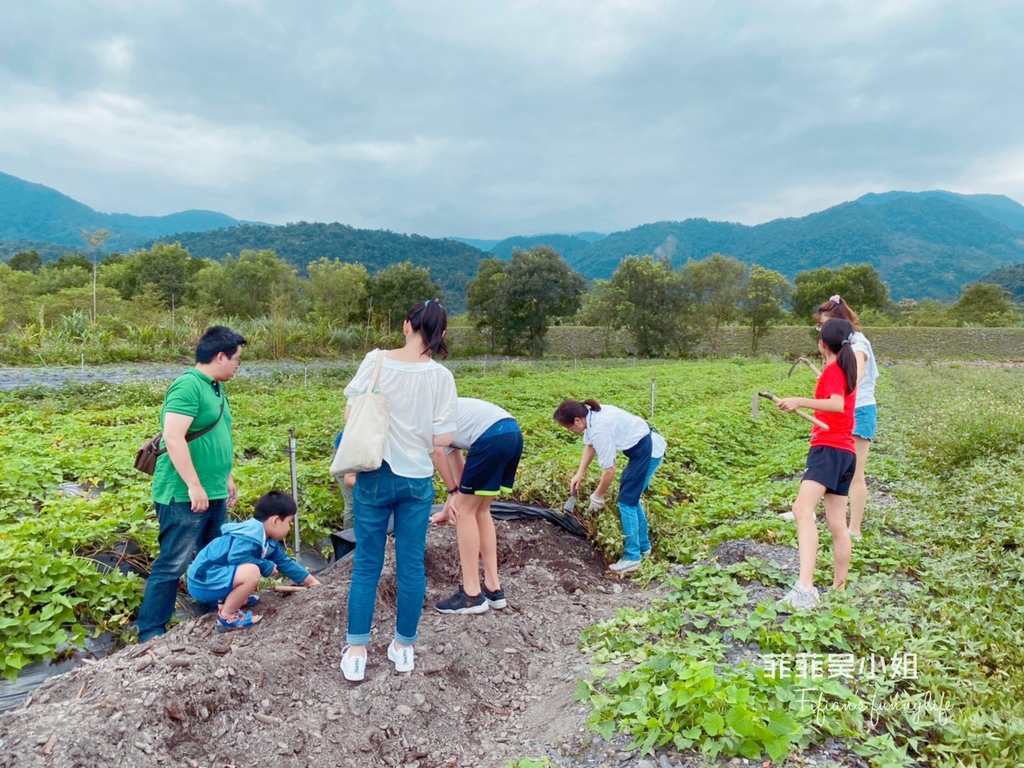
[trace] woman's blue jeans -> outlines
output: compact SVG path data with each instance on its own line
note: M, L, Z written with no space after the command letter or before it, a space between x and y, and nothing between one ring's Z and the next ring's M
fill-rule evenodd
M143 599L138 616L139 640L144 642L157 635L163 634L174 612L179 582L196 553L221 534L221 527L229 520L226 499L210 500L207 511L197 514L192 511L190 501L155 504L159 523L159 554L153 565L147 581Z
M635 505L626 505L619 503L620 520L624 537L624 547L623 560L640 560L643 552L651 548L648 527L648 522L642 504L639 499ZM655 458L651 457L644 476L641 493L646 491L655 472L663 461L663 457Z
M354 502L354 530L356 542L348 602L348 626L346 642L352 645L365 645L369 643L379 581L383 565L389 518L394 514L394 534L396 561L397 609L395 640L401 644L412 645L416 639L426 591L425 554L427 529L434 496L433 478L406 478L394 474L385 461L379 470L358 474L353 492Z

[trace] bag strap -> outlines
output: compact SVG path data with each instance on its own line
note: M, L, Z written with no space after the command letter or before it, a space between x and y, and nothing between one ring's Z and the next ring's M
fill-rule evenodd
M206 427L193 433L186 435L186 442L190 442L208 433L219 423L224 411L226 400L226 394L222 396L220 410L215 421Z
M378 388L381 368L387 351L382 349L379 354L373 371L367 391L370 392Z
M220 421L224 411L226 400L226 394L222 396L220 410L217 417L214 422L200 430L192 433L186 434L185 438L186 442L190 442L199 438L210 432ZM157 451L157 457L167 452L166 444Z

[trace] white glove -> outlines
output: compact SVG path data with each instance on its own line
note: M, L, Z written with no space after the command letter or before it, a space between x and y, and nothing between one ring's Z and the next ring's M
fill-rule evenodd
M605 500L603 496L599 496L596 494L591 494L590 499L590 504L588 510L589 513L594 513L604 508L605 504Z

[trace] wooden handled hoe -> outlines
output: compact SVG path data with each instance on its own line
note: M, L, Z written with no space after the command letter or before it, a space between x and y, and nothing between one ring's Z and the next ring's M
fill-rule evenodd
M769 392L758 392L753 395L751 405L751 412L753 420L756 421L758 416L760 398L766 398L777 404L781 399ZM823 422L811 414L799 409L791 412L796 415L818 426L823 429L828 429L828 425Z

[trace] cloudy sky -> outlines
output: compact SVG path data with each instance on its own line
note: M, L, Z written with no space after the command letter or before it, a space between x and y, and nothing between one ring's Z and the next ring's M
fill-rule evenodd
M0 170L59 190L101 211L157 215L198 207L265 222L327 221L427 235L496 238L517 234L620 230L652 221L704 217L750 224L813 212L872 191L942 189L968 193L1000 193L1024 203L1024 4L1016 0L706 0L383 0L342 2L249 0L36 0L4 4L0 60Z

